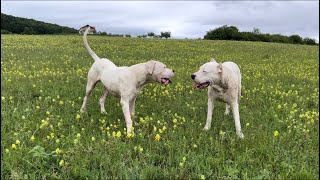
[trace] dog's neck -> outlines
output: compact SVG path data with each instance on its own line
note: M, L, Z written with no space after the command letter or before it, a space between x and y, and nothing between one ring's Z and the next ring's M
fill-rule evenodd
M229 69L225 67L223 67L221 72L220 73L218 81L215 82L212 87L215 89L219 90L220 91L226 91L228 88L228 83L231 78L230 77L230 73L231 73Z
M140 63L138 64L137 64L130 66L130 70L131 68L136 74L136 82L137 80L136 85L137 87L141 87L148 83L152 82L152 78L147 71L145 67L145 63Z

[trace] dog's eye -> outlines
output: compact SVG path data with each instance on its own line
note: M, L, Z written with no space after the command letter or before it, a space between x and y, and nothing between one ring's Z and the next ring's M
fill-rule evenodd
M167 67L162 67L165 68Z
M201 70L205 73L208 71L205 70Z

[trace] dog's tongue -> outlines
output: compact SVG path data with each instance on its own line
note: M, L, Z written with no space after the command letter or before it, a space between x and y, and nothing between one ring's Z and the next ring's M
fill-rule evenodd
M161 83L165 85L168 85L171 81L168 79L161 79Z

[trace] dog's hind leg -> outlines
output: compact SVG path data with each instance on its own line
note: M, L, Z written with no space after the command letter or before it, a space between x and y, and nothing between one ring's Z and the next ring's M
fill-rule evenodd
M223 114L228 115L229 115L230 110L228 109L230 109L230 105L226 103L226 106L225 113Z
M99 101L101 109L101 113L104 114L106 113L105 108L105 100L108 94L108 92L106 88L105 87L103 94L100 98Z
M80 110L81 114L82 113L86 111L86 105L89 97L96 84L99 81L91 79L89 77L86 88L86 92L85 97L84 97L82 106Z
M135 114L135 105L136 97L131 100L129 105L131 117L132 116L136 115Z

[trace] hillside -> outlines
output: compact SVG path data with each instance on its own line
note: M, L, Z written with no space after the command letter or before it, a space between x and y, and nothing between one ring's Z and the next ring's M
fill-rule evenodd
M24 18L8 15L1 13L1 33L5 33L24 34L71 34L78 33L78 30L68 27L64 26L60 26L56 24L48 23L31 19Z

